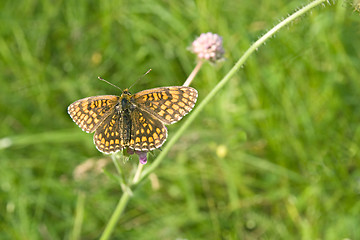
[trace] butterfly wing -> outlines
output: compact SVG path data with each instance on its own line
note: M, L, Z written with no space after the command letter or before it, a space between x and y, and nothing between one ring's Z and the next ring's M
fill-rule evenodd
M139 151L149 151L161 147L165 141L167 137L167 130L163 122L147 112L139 108L135 108L131 113L131 122L132 120L131 129L131 136L129 144L129 148Z
M119 96L111 95L104 95L100 96L90 97L78 100L71 104L68 108L68 113L75 123L84 131L89 133L95 131L101 123L105 119L114 111L114 106L119 102Z
M171 87L163 87L146 90L137 93L133 95L135 102L139 108L149 113L159 119L166 124L170 124L174 123L178 121L188 113L191 111L195 104L197 99L198 93L196 89L190 87L180 86L173 86Z
M111 114L106 117L106 118L99 126L96 130L93 138L95 146L99 151L107 154L119 151L123 149L128 143L128 138L126 137L127 125L124 129L124 119L119 112L116 111Z

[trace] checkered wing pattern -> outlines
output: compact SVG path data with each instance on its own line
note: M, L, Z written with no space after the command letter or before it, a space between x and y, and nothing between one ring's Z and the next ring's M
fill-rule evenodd
M166 124L170 124L174 123L178 121L184 116L191 111L195 104L197 99L198 94L196 89L190 87L180 86L174 86L172 87L163 87L152 89L142 91L137 93L133 96L138 107L150 113L159 119Z
M152 115L145 111L139 108L132 110L131 117L132 122L131 131L131 138L129 143L129 147L135 150L140 151L149 151L161 147L165 141L167 137L167 130L163 123L158 119Z
M105 119L114 112L114 107L119 100L119 96L111 95L104 95L100 96L90 97L78 100L71 104L68 108L68 112L71 117L76 124L84 131L89 133L95 131L101 123Z
M106 153L110 153L119 151L123 149L128 141L130 135L126 134L129 128L121 128L124 124L124 118L122 118L120 114L110 114L99 126L96 130L94 136L93 140L96 147L99 151Z

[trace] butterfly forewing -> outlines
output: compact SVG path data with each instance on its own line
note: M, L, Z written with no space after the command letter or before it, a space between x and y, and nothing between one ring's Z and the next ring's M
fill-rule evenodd
M150 113L159 119L166 124L170 124L174 123L178 121L184 116L191 111L194 106L197 99L198 93L194 88L182 86L174 86L172 87L164 87L147 90L142 91L134 94L134 98L137 105L142 109Z
M71 117L76 124L84 131L89 132L89 133L95 131L104 119L108 116L114 112L114 107L119 100L119 96L111 95L106 95L102 96L90 97L81 99L71 104L68 108L68 112Z

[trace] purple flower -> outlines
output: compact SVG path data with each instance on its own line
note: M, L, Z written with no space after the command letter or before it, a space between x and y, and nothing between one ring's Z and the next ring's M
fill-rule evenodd
M141 164L146 164L147 162L147 153L149 152L145 151L134 151L133 149L127 148L127 153L131 155L135 153L139 156L139 160Z
M202 33L192 44L191 51L197 55L199 59L209 60L210 62L214 63L219 60L223 59L223 56L225 52L222 45L222 37L216 34L214 34L210 32L206 33Z

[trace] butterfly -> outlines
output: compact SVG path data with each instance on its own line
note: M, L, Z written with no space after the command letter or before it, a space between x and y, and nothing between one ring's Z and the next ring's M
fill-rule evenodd
M99 151L107 154L116 152L125 148L129 148L138 151L150 151L161 147L167 139L167 129L165 125L172 124L178 121L191 111L195 105L198 95L197 90L191 87L181 86L171 86L167 87L162 87L141 91L132 95L126 88L120 96L112 95L108 95L94 96L78 100L68 106L68 113L74 122L84 131L90 133L95 132L93 138L95 146Z

